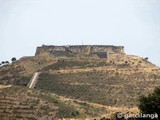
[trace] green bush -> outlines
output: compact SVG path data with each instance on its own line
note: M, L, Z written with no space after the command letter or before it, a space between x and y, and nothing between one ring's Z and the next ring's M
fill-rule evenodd
M160 87L156 87L158 88L155 88L154 92L150 94L147 96L141 96L139 100L140 104L139 105L139 109L140 109L142 113L149 114L147 113L152 114L157 113L159 117L160 115Z

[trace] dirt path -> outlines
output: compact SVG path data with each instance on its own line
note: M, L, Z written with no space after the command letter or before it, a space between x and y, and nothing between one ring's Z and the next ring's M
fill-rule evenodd
M116 107L108 106L96 103L92 103L87 101L84 101L72 98L69 98L55 94L55 93L52 94L58 97L63 101L68 101L75 102L76 101L80 103L87 103L89 105L96 107L102 108L103 107L104 108L109 112L107 116L105 114L106 117L110 117L111 114L116 112L120 112L125 113L130 112L135 113L135 114L139 112L138 108L137 107L129 108L124 106L122 107Z
M101 67L98 67L94 68L76 68L76 69L74 68L70 69L54 70L49 71L49 74L59 74L64 73L62 74L66 73L65 74L75 73L79 73L90 72L94 71L113 72L125 73L126 75L126 73L129 74L137 72L151 72L160 73L160 69L155 67L145 68L125 68L121 69L123 68L119 69L113 68Z
M28 83L29 88L34 88L36 83L37 83L40 72L38 72L34 73L34 74L29 83L29 85Z
M0 89L8 88L12 86L13 85L0 85Z

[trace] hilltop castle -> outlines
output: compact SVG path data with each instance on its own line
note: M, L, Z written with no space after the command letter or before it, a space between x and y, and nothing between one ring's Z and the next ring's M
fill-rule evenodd
M42 45L41 47L37 47L36 53L35 56L46 54L49 54L54 56L55 57L67 57L77 55L85 54L92 55L96 55L101 58L107 58L108 54L113 53L124 53L124 48L123 46L119 46L105 45L80 45L64 46L55 46L51 45L47 46L48 45Z

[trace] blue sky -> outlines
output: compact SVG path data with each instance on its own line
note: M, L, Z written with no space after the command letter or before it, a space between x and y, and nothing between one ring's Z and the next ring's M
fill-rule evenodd
M160 66L160 9L160 0L0 0L0 61L9 60L13 57L19 58L25 56L31 56L35 54L36 47L43 44L48 45L67 45L82 44L82 39L84 44L89 44L94 45L98 44L107 45L120 45L125 46L125 50L127 54L137 55L143 57L149 57L150 61L159 66Z

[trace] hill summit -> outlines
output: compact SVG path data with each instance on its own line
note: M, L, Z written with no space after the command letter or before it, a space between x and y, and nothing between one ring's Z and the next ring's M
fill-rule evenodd
M123 112L125 107L125 111L137 112L138 99L140 95L145 94L152 92L154 88L160 85L160 68L151 63L147 57L145 58L133 55L127 55L124 51L124 46L92 45L86 45L64 46L48 46L44 45L37 48L35 56L28 57L24 57L11 64L5 65L0 68L0 85L10 85L19 86L18 89L25 94L26 98L30 98L27 92L29 89L27 85L29 84L32 77L36 72L40 73L34 88L35 93L43 93L45 100L41 96L37 96L33 99L39 99L46 102L50 102L50 98L57 96L60 101L72 101L69 106L65 107L60 104L55 103L57 115L54 117L79 117L77 118L86 117L95 117L104 115L107 116L114 112ZM57 111L62 110L68 110L71 103L75 108L75 110L71 110L71 112L64 113L64 115ZM11 97L14 98L14 94L10 93L7 97ZM6 88L8 89L3 89L3 93L6 93L10 88ZM2 106L2 111L7 109ZM38 108L41 104L37 104L36 107ZM91 111L91 107L97 108L92 110ZM5 97L0 98L5 101ZM101 110L97 111L98 106ZM19 103L18 99L15 100ZM14 87L10 87L14 90ZM92 105L89 108L88 105ZM19 114L22 118L24 117ZM39 110L43 112L40 108ZM73 116L71 115L73 111ZM54 109L54 106L51 108ZM46 94L50 96L46 96ZM50 114L49 112L46 114Z
M76 55L81 55L86 54L95 56L96 54L99 58L100 57L106 58L110 56L108 55L111 53L124 53L124 47L122 46L103 45L81 45L65 46L56 46L48 45L50 46L44 45L40 46L42 47L37 47L36 54L35 53L36 57L38 55L42 55L46 54L55 56L56 57L68 57Z

